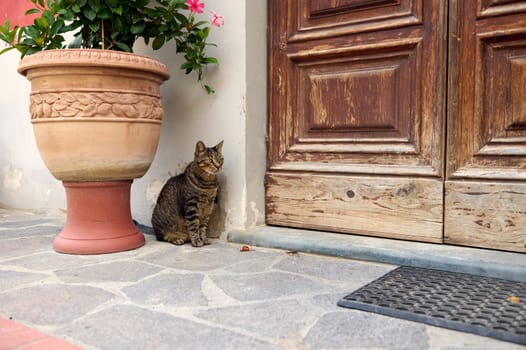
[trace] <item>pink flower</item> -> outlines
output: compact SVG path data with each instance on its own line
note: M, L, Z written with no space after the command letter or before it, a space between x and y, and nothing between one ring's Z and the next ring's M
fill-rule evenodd
M213 26L220 27L223 25L224 25L224 20L222 16L216 12L215 11L211 11L212 14L211 19L210 21Z
M204 3L200 3L200 0L186 0L186 4L188 5L190 12L196 12L199 14L203 13Z

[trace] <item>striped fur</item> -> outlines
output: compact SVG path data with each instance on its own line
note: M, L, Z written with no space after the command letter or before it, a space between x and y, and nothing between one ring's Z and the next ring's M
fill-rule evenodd
M162 189L153 212L151 222L158 240L170 242L179 246L190 241L194 247L200 247L209 244L207 237L208 222L215 206L218 187L217 176L223 164L223 157L221 153L223 141L214 147L208 149L201 140L196 145L194 160L188 165L183 173L169 179Z

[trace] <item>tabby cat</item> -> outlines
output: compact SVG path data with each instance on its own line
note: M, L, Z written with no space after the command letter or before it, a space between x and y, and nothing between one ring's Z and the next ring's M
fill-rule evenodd
M209 219L214 209L218 187L217 175L223 164L223 157L221 153L223 141L211 148L207 148L202 141L198 141L195 150L194 159L186 168L184 172L169 179L160 192L151 220L154 231L158 240L170 242L179 246L190 241L195 248L210 244L207 238L207 231Z

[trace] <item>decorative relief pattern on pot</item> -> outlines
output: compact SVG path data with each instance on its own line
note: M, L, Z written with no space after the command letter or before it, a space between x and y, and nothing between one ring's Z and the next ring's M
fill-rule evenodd
M103 92L62 92L58 93L35 93L30 96L30 113L32 119L51 118L123 118L131 118L155 120L162 120L163 114L162 104L160 97L141 94L127 93Z

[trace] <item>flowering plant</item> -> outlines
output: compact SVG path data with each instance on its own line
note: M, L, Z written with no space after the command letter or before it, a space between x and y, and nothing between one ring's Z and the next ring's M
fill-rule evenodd
M195 70L197 79L208 93L214 92L211 87L203 83L203 69L205 65L218 63L217 58L206 55L206 47L213 44L207 42L211 26L221 27L224 18L212 10L210 21L199 21L195 15L203 13L204 3L200 0L30 0L36 7L27 11L26 15L38 14L32 25L21 27L15 25L12 30L8 19L0 28L0 39L8 45L0 54L16 48L22 57L44 50L71 48L87 48L113 50L132 52L135 41L141 38L156 51L167 42L172 41L176 43L176 53L183 53L185 61L180 67L188 74ZM66 45L63 33L73 32L73 40Z

